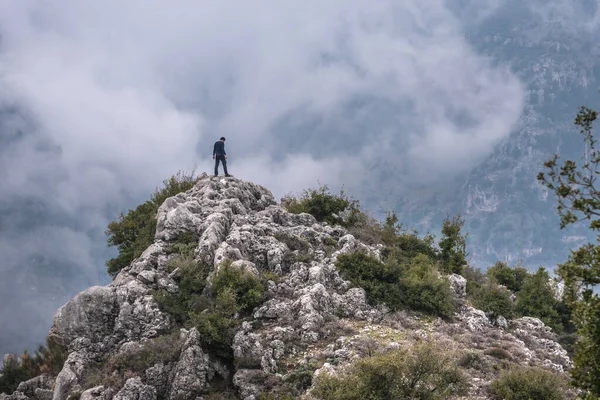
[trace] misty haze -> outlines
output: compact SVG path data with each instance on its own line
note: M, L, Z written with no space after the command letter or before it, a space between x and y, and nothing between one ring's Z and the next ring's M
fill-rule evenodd
M549 272L568 257L569 251L593 238L584 225L559 230L556 197L535 179L544 162L556 153L577 157L581 148L573 121L580 105L600 105L600 2L591 0L503 0L305 1L301 2L188 0L169 2L146 0L87 2L68 0L53 2L0 0L0 323L0 354L21 352L44 342L57 309L86 287L111 283L105 262L117 255L117 248L107 246L107 224L147 200L165 179L180 171L213 172L212 144L225 135L229 171L236 178L268 187L275 199L325 184L336 194L342 188L380 221L392 209L403 226L439 236L443 219L459 213L464 217L470 263L483 271L500 259L533 270L543 264Z

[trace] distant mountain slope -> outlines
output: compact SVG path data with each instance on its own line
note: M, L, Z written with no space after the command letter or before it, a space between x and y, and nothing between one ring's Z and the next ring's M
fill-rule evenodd
M536 176L543 168L543 163L555 153L571 158L581 155L581 139L572 123L579 107L584 104L593 107L600 107L600 45L597 40L600 29L596 18L597 6L596 2L582 1L572 3L572 10L563 1L555 1L545 14L537 13L534 4L520 4L510 1L496 11L483 22L471 27L468 37L477 50L518 75L527 88L526 105L517 127L510 137L502 142L489 157L475 169L436 191L419 198L408 193L395 205L401 220L410 225L418 226L420 231L435 230L447 213L462 212L466 220L466 230L470 232L469 245L474 261L482 267L499 259L520 260L529 265L545 264L548 268L565 259L570 248L585 242L587 233L585 226L560 231L556 210L556 198L537 183Z

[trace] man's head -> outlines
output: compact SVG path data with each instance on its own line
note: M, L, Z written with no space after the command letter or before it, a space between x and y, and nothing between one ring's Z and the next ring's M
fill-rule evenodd
M220 140L220 141L225 142L226 138L225 137L221 137Z

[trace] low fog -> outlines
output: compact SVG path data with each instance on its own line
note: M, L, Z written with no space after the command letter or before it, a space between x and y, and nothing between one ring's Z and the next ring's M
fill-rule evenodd
M277 197L325 182L335 188L343 185L358 198L378 185L371 181L375 172L397 176L394 192L415 183L434 185L475 167L517 124L524 105L526 85L509 69L471 47L464 30L482 22L505 2L447 1L307 1L296 3L269 1L238 2L180 0L172 2L149 0L86 2L71 0L55 2L0 0L0 322L0 353L19 352L40 342L48 331L54 311L76 293L93 284L107 284L104 262L114 251L106 248L104 230L108 222L147 198L163 179L180 170L211 171L213 142L226 135L230 171L234 176L266 185Z

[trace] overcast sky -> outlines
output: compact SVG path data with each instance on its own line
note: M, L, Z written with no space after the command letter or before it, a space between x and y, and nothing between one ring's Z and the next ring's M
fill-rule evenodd
M375 1L343 0L288 2L273 1L149 0L60 1L0 0L0 323L0 353L32 345L48 328L54 310L70 296L92 284L107 283L104 262L107 257L102 230L119 212L142 201L165 178L181 169L210 172L212 144L222 135L226 136L232 175L266 185L277 196L321 183L351 187L360 198L376 163L383 161L401 185L423 180L434 183L474 167L515 127L523 107L526 86L504 66L476 52L463 36L466 28L483 22L502 2L463 0L385 0ZM461 12L453 14L448 4Z

